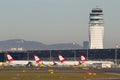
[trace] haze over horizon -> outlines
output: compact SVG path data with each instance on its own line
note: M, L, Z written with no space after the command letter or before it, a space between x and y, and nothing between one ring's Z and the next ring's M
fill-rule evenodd
M0 3L0 28L1 26L0 33L0 41L4 40L13 39L22 39L26 40L35 41L41 42L46 44L65 43L73 43L75 42L81 45L82 45L83 41L89 40L88 36L89 14L94 7L99 6L103 10L105 25L104 23L105 31L104 29L105 34L104 39L104 48L114 48L116 43L117 44L120 45L120 39L119 35L120 33L119 29L120 22L119 17L120 19L120 9L119 11L120 4L119 6L120 1L118 0L86 0L39 0L1 0Z

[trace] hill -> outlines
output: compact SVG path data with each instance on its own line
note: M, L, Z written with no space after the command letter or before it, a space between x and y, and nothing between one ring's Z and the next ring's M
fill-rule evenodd
M63 43L55 44L47 45L43 43L34 41L28 41L21 39L10 39L12 40L8 40L0 41L0 50L18 50L16 49L23 50L21 49L26 50L42 50L55 49L55 50L58 49L81 49L82 47L80 45L71 43Z

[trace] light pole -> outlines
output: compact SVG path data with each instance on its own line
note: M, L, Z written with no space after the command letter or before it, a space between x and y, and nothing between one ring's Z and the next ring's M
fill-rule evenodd
M76 50L74 50L74 61L76 61Z
M51 57L51 49L50 52L50 62L52 58Z
M27 59L29 62L29 52L27 52Z
M115 65L117 65L117 52L118 44L116 44L115 47Z
M87 61L88 59L88 48L87 50Z

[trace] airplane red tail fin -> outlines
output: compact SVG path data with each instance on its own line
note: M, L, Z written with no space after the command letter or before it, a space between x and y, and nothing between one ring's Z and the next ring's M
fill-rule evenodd
M42 59L41 61L38 56L35 54L34 55L34 56L36 63L42 63Z
M14 61L13 57L8 53L6 53L7 58L10 62Z
M82 62L86 62L87 60L82 54L81 56L81 60Z
M64 63L66 61L61 54L58 54L58 55L60 62Z

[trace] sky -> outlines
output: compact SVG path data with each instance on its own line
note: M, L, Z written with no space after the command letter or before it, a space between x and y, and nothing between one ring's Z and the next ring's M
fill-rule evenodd
M89 39L88 30L89 16L90 11L91 13L92 8L96 8L94 7L98 6L103 9L104 19L104 29L105 27L104 34L104 48L114 48L116 43L117 44L120 45L120 35L119 37L120 31L120 7L119 2L120 4L120 0L0 0L0 41L4 40L13 39L22 39L32 41L36 41L41 42L45 44L67 43L72 43L74 42L78 44L83 45L83 41L88 41Z

